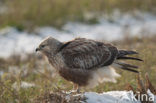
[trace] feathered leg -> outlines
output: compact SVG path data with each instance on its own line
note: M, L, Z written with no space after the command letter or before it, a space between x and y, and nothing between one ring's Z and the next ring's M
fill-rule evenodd
M77 92L78 93L80 93L80 89L78 85L77 84L73 84L73 90Z

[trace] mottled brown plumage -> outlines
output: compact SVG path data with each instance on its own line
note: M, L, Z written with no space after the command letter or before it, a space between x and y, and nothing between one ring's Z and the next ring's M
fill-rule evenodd
M77 38L71 41L64 43L61 42L51 37L48 37L42 42L36 50L36 51L40 51L45 55L46 55L48 59L51 64L58 72L62 77L69 81L71 81L76 84L80 86L83 86L94 87L99 83L101 83L105 81L111 81L116 82L115 78L119 76L119 74L117 74L113 68L109 68L107 67L113 66L117 66L123 69L135 72L139 72L131 68L137 68L136 66L132 66L132 65L119 62L118 59L127 58L126 55L132 54L136 54L136 52L132 51L119 50L115 47L110 44L105 44L105 43L92 40L83 38Z

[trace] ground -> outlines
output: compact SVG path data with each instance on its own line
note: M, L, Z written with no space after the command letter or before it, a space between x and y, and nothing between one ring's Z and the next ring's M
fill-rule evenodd
M54 93L58 91L68 91L72 89L72 83L69 82L63 79L55 73L55 72L49 64L45 57L41 55L31 54L26 54L28 55L24 58L20 58L22 57L18 55L13 55L10 57L5 59L1 58L0 61L1 75L0 84L0 101L2 101L2 103L14 101L15 102L27 103L31 103L36 100L36 99L46 93L52 92ZM144 61L145 62L127 61L135 65L139 65L140 76L141 74L144 79L145 72L149 74L149 78L155 88L156 86L156 77L155 79L156 66L155 62L156 60L155 55L156 57L156 48L155 44L156 40L156 36L153 36L149 37L141 37L125 38L124 40L120 41L113 41L112 43L120 48L122 48L130 50L135 48L139 53L138 57L143 59ZM91 91L94 92L101 93L109 91L120 91L125 90L126 85L128 84L132 85L134 90L136 90L137 86L137 79L136 81L137 74L125 71L118 69L116 69L118 73L122 74L120 79L119 77L117 84L109 83L105 83L100 85L93 89L89 90L84 90L83 88L82 92L87 92Z

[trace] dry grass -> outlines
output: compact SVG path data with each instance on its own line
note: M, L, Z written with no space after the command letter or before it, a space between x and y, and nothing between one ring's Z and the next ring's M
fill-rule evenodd
M34 100L35 103L83 103L80 101L84 101L85 103L86 99L83 95L84 94L71 94L60 91L56 92L51 93L47 92L40 96L35 99Z
M65 93L61 91L57 90L59 91L51 93L47 92L40 96L35 99L35 103L82 103L82 101L85 102L87 98L82 94L84 93L82 93L78 95ZM128 85L126 90L131 91L129 90L133 91L134 94L136 99L141 101L141 103L152 103L154 102L150 100L150 96L148 95L147 90L150 90L155 96L156 94L156 90L149 79L149 78L148 74L145 75L146 81L144 82L139 75L137 78L137 90L134 90L134 89L130 84ZM141 100L140 96L142 95L147 95L147 97L144 96Z
M55 90L64 91L68 91L72 89L72 84L69 82L63 79L54 72L51 67L44 57L38 55L32 54L28 54L28 55L25 59L21 59L21 57L19 56L15 56L15 55L9 58L5 59L1 58L0 61L0 70L5 72L4 73L0 78L0 99L1 103L7 103L11 102L20 103L31 103L39 97L42 99L43 97L47 98L50 96L48 95L57 96L58 96L59 99L60 94L53 94L57 91ZM129 38L119 41L115 41L112 43L120 48L129 49L129 50L133 49L137 50L140 54L139 53L138 57L143 59L144 61L145 62L127 61L128 62L129 62L140 67L139 69L140 73L144 77L145 73L149 73L149 78L153 85L153 87L156 87L156 75L155 77L156 69L156 63L155 65L156 57L156 48L155 44L156 40L156 36L151 36L153 37L146 37L138 38L140 37ZM101 92L113 90L124 90L127 84L131 84L134 90L137 90L137 82L136 77L138 76L134 73L129 72L118 69L116 69L121 75L122 77L118 79L118 81L115 85L112 83L108 83L102 84L91 90L89 91ZM23 80L29 83L33 83L37 86L26 88L19 87ZM19 85L18 89L13 88L13 86L12 86L15 82ZM86 90L81 90L84 91Z
M145 81L143 81L143 80L138 74L137 81L137 85L138 83L137 90L134 90L132 86L129 84L127 90L132 90L135 95L136 93L136 99L141 101L141 103L153 103L153 101L150 101L149 97L150 99L150 97L147 92L149 90L155 95L156 95L156 91L155 87L154 87L149 79L149 77L147 73L145 75ZM143 97L141 100L139 96L141 95L145 95L146 93L147 97Z

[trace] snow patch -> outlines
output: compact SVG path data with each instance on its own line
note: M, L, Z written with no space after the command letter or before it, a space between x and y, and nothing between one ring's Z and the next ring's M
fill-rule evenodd
M108 92L100 93L92 92L88 92L84 93L84 95L87 99L86 100L87 103L141 103L140 101L135 98L135 93L134 95L133 91L110 91ZM149 89L147 92L150 97L150 98L154 98L152 99L147 99L154 102L152 103L156 103L156 96L152 93L151 92Z
M100 94L93 92L88 92L84 94L87 99L87 103L141 103L138 101L134 98L133 99L134 95L132 91L112 91L110 92L105 92Z
M62 30L59 30L52 27L44 27L36 28L34 33L29 33L25 31L19 31L15 28L11 27L7 27L3 29L0 30L0 57L4 57L4 58L8 57L13 54L20 54L22 55L26 53L31 53L35 51L35 49L38 45L42 39L48 36L51 36L61 41L67 41L77 37L82 37L97 40L103 40L109 41L122 39L125 35L128 30L128 34L132 34L129 36L136 36L149 35L156 34L156 28L155 30L156 24L156 16L146 13L138 13L139 17L136 17L129 14L122 15L122 16L118 13L117 13L112 16L111 21L105 18L100 18L98 24L91 25L77 22L69 22L63 26Z

